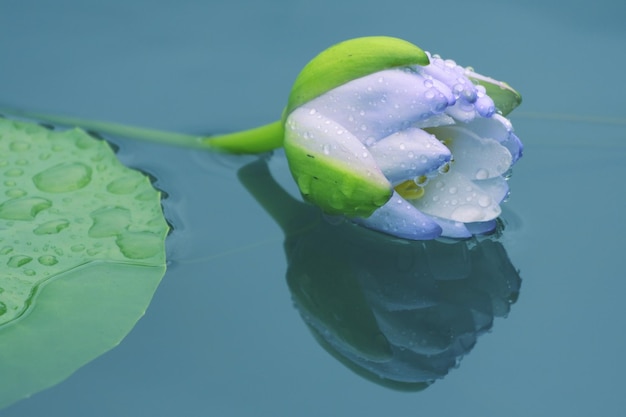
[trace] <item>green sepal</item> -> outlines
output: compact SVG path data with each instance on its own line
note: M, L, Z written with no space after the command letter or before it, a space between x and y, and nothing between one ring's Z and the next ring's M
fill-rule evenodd
M472 72L467 75L474 83L485 87L486 93L494 102L496 108L504 117L510 113L522 103L522 96L508 84L504 82Z
M380 171L369 170L365 167L330 157L321 152L315 152L285 138L284 147L291 172L297 184L304 199L319 207L326 213L336 215L344 215L348 217L368 217L390 199L393 192L392 186Z
M283 116L283 120L296 108L309 101L337 87L355 79L389 68L413 65L429 65L429 59L425 52L411 43L398 38L379 36L352 39L335 45L322 52L310 61L299 74L292 88L286 110Z

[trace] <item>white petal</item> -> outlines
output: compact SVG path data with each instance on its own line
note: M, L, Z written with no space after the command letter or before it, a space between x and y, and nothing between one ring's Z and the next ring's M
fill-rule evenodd
M306 106L303 106L294 110L289 116L285 125L285 142L290 142L305 151L315 154L324 155L329 158L350 166L351 170L371 179L372 182L377 181L383 184L388 182L380 170L376 162L366 147L355 137L342 126Z
M434 115L426 119L417 122L412 125L413 127L422 128L429 128L450 125L452 125L456 123L454 119L444 113L440 114Z
M504 177L496 177L491 179L475 181L474 182L482 191L486 193L495 201L499 204L508 196L509 192L509 188L508 183Z
M495 114L496 108L494 103L492 99L487 95L483 95L478 98L475 104L475 108L478 114L483 117L491 117Z
M464 101L459 100L454 104L456 105L446 108L446 114L459 121L465 123L469 122L475 118L477 114L473 104L470 104Z
M395 191L390 200L382 207L377 210L368 218L357 218L351 219L356 223L360 224L371 229L402 238L414 240L429 240L438 237L441 233L441 228L430 217L423 214L412 205L405 200L398 194Z
M516 163L518 159L522 156L523 150L523 145L519 138L513 133L511 133L508 138L508 139L502 142L502 145L506 147L512 155L513 159L512 164Z
M423 73L427 74L440 81L449 87L457 98L465 101L469 103L475 102L478 97L478 92L476 87L470 79L466 75L466 70L451 60L444 60L438 57L430 57L430 64L421 68Z
M385 175L392 183L396 183L432 172L450 160L451 155L450 150L432 135L420 129L410 128L391 135L377 142L368 149Z
M466 223L487 221L497 218L501 212L499 205L490 195L461 174L452 170L430 181L425 187L425 192L422 198L411 201L419 210L427 214L445 219Z
M468 123L467 127L481 137L486 138L490 138L498 141L509 150L513 158L512 163L516 162L521 156L523 146L521 142L513 132L513 128L511 122L505 117L499 114L495 114L491 117L485 118L475 118L472 122Z
M441 140L443 140L452 152L454 159L453 165L456 172L461 173L472 179L485 179L499 176L506 172L510 167L512 163L512 156L508 149L500 144L497 140L489 138L482 138L464 125L455 125L429 129L432 132Z
M490 138L502 142L507 139L512 130L512 126L509 120L498 114L494 114L493 116L488 118L480 117L467 124L467 128L474 132L479 136L485 138Z
M449 104L446 91L439 91L434 84L415 71L404 69L389 69L356 79L338 87L310 101L307 106L335 121L345 127L364 143L368 145L391 134L409 127L414 123L428 118L443 111Z
M467 238L472 236L472 234L467 228L464 223L457 221L449 220L436 217L432 217L435 221L442 229L441 237L456 238Z

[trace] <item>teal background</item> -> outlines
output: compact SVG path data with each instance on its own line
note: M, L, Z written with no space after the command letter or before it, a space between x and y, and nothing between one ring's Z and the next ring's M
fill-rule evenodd
M626 405L623 389L625 334L623 237L626 233L624 187L626 147L626 116L623 105L626 28L626 5L615 1L527 1L520 5L506 2L336 1L62 1L0 0L0 105L191 133L220 133L251 127L278 119L298 71L317 53L340 40L367 35L397 36L507 82L523 94L524 102L510 117L526 148L511 180L512 193L504 215L507 227L500 240L522 279L520 296L506 319L497 318L490 332L480 337L460 366L422 392L408 393L386 389L353 373L319 346L295 308L287 284L283 231L237 180L236 170L253 158L225 157L114 138L122 162L156 176L156 185L168 194L163 206L175 230L167 240L170 267L145 317L119 346L77 371L65 382L1 411L2 416L174 416L309 416L437 416L622 415ZM280 154L271 158L269 166L284 186L293 188Z

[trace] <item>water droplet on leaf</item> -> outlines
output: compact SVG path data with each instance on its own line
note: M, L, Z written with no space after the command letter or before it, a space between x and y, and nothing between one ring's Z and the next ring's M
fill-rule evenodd
M39 256L38 261L39 263L46 266L50 266L54 265L58 263L58 259L55 257L51 255L49 255Z
M0 218L8 220L31 220L35 218L39 212L40 212L51 207L52 205L51 201L40 197L24 197L20 198L8 200L1 204L0 205Z
M40 172L33 177L33 182L38 189L45 192L60 193L74 191L83 188L91 181L92 169L88 166L79 162L68 162L59 164Z
M92 225L88 232L88 236L94 238L99 238L119 235L120 234L125 231L131 220L130 211L127 209L120 207L107 207L95 211L90 214L93 221Z
M24 255L14 255L8 260L7 265L8 266L14 268L18 268L27 264L32 261L32 258L28 256Z
M44 223L35 228L33 232L37 235L56 234L69 226L69 221L64 219L58 219L60 220L55 220Z
M124 256L130 259L145 259L153 256L157 254L161 251L162 244L162 240L160 236L154 233L148 232L128 232L119 236L116 240L117 245Z

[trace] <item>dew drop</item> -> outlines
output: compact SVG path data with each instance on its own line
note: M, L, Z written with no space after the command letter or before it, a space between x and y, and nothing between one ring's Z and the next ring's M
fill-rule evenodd
M6 191L5 194L8 197L13 198L17 198L25 196L27 194L25 190L14 188Z
M50 255L39 256L38 261L39 263L45 266L52 266L58 263L58 259L54 256Z
M36 271L32 269L25 269L23 272L24 274L28 276L32 276L36 275Z
M486 195L483 195L478 198L478 203L481 207L485 208L491 205L491 199L490 197Z
M30 143L21 141L15 141L10 144L10 150L15 152L19 152L28 151L31 147Z
M8 220L33 220L37 215L40 212L51 207L52 205L51 201L38 197L23 197L5 201L4 203L0 204L0 218Z
M33 177L33 181L36 187L42 191L54 193L60 193L74 191L83 188L91 181L92 169L88 166L79 162L69 162L59 164L40 172Z
M121 195L133 193L137 188L143 179L140 175L129 175L114 180L110 182L107 186L107 191L111 192L112 194Z
M18 177L22 175L23 175L24 171L21 169L17 168L13 168L6 171L5 171L4 175L8 177Z
M303 174L298 176L297 180L298 186L301 192L301 193L306 195L310 193L312 178L310 175L307 175Z
M82 149L88 149L92 147L97 143L92 137L85 135L81 132L80 136L76 138L76 139L75 143L77 148Z
M9 246L5 246L0 249L0 255L6 255L13 251L13 247Z
M33 232L37 235L41 235L56 234L69 226L69 221L64 219L55 220L44 223L35 228Z
M99 238L119 235L120 233L124 232L127 227L130 223L131 219L130 211L128 209L120 207L106 207L90 213L93 223L88 232L88 236L94 238Z
M158 198L158 192L155 190L151 188L151 189L145 191L135 196L135 199L141 201L152 201L157 198Z
M28 256L24 255L14 255L8 260L7 265L8 266L12 268L18 268L27 264L32 261L32 258Z
M71 245L70 250L73 252L82 252L84 249L85 251L85 245L81 244L77 244L72 246Z
M489 178L489 170L488 172L485 168L481 168L477 170L475 176L477 180L484 180L488 178Z
M329 155L330 153L330 145L328 144L324 144L322 148L322 150L325 155Z
M442 174L449 172L450 168L450 164L448 163L446 163L444 164L438 168L438 172Z

